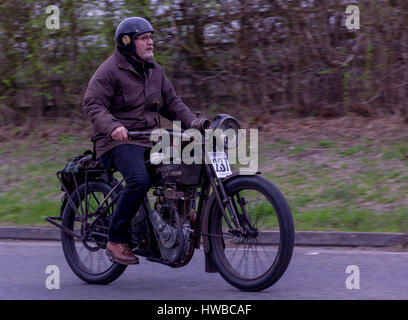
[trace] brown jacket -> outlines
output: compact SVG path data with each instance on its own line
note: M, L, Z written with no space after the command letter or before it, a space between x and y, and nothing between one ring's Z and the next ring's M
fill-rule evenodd
M130 131L141 130L145 131L154 129L158 127L157 112L149 112L144 110L145 98L152 93L160 93L163 100L163 105L159 113L171 121L180 120L183 129L189 128L195 116L176 94L174 89L161 66L154 61L154 68L149 69L144 80L133 67L116 48L115 51L97 70L90 81L84 97L83 106L84 111L93 124L93 137L96 143L96 151L98 159L104 153L116 146L125 143L135 144L148 147L153 146L149 137L124 142L114 141L110 135L115 128L123 126Z

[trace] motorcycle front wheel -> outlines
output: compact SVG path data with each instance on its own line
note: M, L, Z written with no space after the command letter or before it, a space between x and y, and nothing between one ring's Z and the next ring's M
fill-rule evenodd
M290 262L294 245L294 226L290 209L286 200L278 188L269 181L259 176L240 176L224 184L227 194L231 199L234 209L237 213L237 219L233 218L226 207L224 215L215 201L211 215L209 229L210 233L209 237L211 248L211 256L221 276L232 285L244 291L258 291L266 289L279 280L286 270Z

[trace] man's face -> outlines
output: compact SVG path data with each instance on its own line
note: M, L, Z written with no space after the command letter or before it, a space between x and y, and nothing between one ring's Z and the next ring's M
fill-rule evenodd
M135 39L136 52L141 59L146 60L153 58L154 54L153 53L153 42L152 35L149 31L149 33L145 33L137 36Z

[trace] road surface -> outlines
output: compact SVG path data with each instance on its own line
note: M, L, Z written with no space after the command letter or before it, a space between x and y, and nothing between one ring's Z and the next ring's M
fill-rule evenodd
M239 291L224 281L219 274L204 273L204 256L202 250L198 250L189 265L175 270L156 263L149 262L142 258L139 265L129 266L119 279L108 285L89 285L77 278L66 262L59 242L24 241L2 240L0 244L0 299L37 300L81 300L85 299L144 300L228 300L331 299L408 299L408 251L397 251L374 249L321 248L313 247L295 247L292 260L285 274L275 285L261 292L253 293ZM49 265L57 266L59 271L59 289L47 289L47 279L51 274L55 276L55 272L45 273Z

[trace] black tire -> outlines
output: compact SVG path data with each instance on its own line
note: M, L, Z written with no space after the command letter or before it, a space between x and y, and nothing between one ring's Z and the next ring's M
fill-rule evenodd
M107 238L102 237L98 238L89 238L85 241L81 241L66 232L62 231L61 236L63 251L66 259L73 272L81 279L90 284L107 284L117 279L125 270L127 266L112 262L108 258L105 253ZM106 183L98 181L88 182L87 191L88 195L87 200L87 204L90 214L97 205L98 199L102 199L112 190L112 186ZM73 208L67 203L63 212L62 225L73 231L77 234L81 234L80 223ZM113 213L113 208L108 210L107 214L98 220L98 232L107 234L109 214ZM91 256L91 260L96 258L98 265L103 267L99 270L94 270L88 265L88 258L81 258L82 252ZM85 184L81 184L78 189L80 196L82 205L85 206ZM75 190L71 195L80 213L81 211L77 193ZM110 196L108 201L114 199L120 190L115 190ZM93 218L91 216L88 221Z
M209 224L210 235L211 255L221 276L232 285L244 291L259 291L269 287L279 280L286 270L291 260L294 244L294 226L290 209L286 200L277 187L267 180L259 176L240 176L224 184L228 196L230 196L240 214L240 218L251 222L246 225L253 226L255 231L252 235L232 234L227 231L228 227L225 219L216 202L214 203ZM276 245L266 244L262 237L265 228L275 236ZM244 205L246 217L237 198L246 199L241 201ZM264 265L263 260L257 261L262 253L267 261ZM265 218L263 225L256 225L261 218ZM227 215L231 224L231 217L226 209ZM253 268L247 265L252 262ZM258 268L262 271L257 272Z

